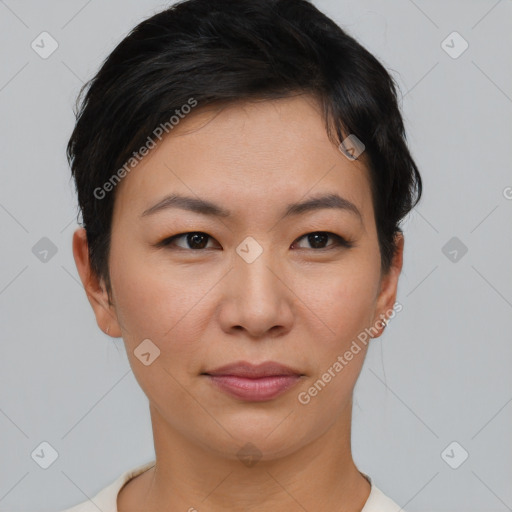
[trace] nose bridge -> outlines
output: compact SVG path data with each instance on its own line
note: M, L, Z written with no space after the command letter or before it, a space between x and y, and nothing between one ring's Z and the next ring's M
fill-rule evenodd
M232 313L223 319L228 320L230 328L235 325L243 327L254 335L263 333L275 326L289 326L292 317L287 295L287 289L279 278L279 267L276 263L277 259L268 245L259 242L254 238L248 237L237 247L230 278L229 289L228 293L230 305L228 309Z
M256 299L266 299L267 303L275 300L276 293L280 293L278 280L274 274L270 269L275 265L275 260L268 242L264 247L260 237L260 243L254 237L248 237L238 245L236 249L237 256L235 258L233 279L240 285L237 294L242 298L246 297Z

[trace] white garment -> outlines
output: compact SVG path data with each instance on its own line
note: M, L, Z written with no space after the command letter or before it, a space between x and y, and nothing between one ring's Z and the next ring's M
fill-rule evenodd
M103 489L91 499L60 512L98 512L99 509L103 512L118 512L117 505L117 496L121 489L128 481L149 469L155 465L155 460L125 472L119 476L119 478ZM374 485L370 477L362 472L371 485L371 492L361 512L405 512L403 509L388 497Z

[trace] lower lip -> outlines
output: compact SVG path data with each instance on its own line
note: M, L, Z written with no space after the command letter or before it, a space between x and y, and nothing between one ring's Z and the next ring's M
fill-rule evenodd
M218 386L221 390L234 397L247 401L264 401L273 399L285 392L297 383L300 378L300 375L291 375L273 376L257 378L247 378L229 375L207 375L211 382Z

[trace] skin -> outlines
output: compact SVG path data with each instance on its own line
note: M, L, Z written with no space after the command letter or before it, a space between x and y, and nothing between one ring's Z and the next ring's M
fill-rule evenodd
M369 497L370 486L353 462L350 441L353 391L367 352L366 345L306 406L298 401L298 393L308 390L365 329L380 324L379 319L389 315L395 301L403 253L402 235L389 273L382 275L368 171L361 158L350 162L328 139L319 105L311 96L301 95L278 100L232 104L214 111L196 108L123 179L116 190L109 261L114 305L109 306L104 283L91 272L84 229L74 232L73 251L78 271L100 328L123 339L134 375L148 398L154 438L156 466L128 482L118 494L118 511L225 511L283 512L312 510L360 511ZM304 375L297 385L275 399L257 403L234 399L216 388L201 373L238 360L254 362L276 361L300 370ZM231 211L231 217L216 218L175 208L141 217L141 213L172 192L207 199ZM283 219L284 206L321 193L336 193L357 205L363 220L345 210L323 208ZM247 263L235 250L248 235L254 238L264 251L253 263ZM133 353L141 341L148 338L160 349L160 356L146 367ZM193 249L195 241L182 237L170 246L157 248L153 245L170 236L189 232L205 232L207 248ZM334 233L354 242L353 248L337 247L332 237L315 246L305 235L321 231ZM236 454L248 441L258 448L262 459L250 467L240 461Z

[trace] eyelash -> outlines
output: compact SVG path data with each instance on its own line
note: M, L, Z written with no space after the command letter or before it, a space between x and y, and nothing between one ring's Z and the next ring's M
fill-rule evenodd
M293 243L296 243L309 235L318 234L322 234L327 235L335 241L335 243L323 248L318 248L305 249L310 250L317 252L331 250L334 248L352 248L355 244L351 241L346 239L334 233L325 231L315 231L313 232L307 233L296 239ZM206 235L209 239L213 239L213 237L203 232L197 232L187 232L174 235L161 241L156 244L157 247L165 247L169 248L174 241L175 240L185 236L195 234ZM178 247L179 250L199 252L206 250L204 249L185 249L181 247Z

